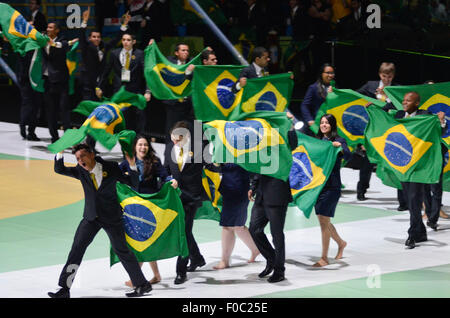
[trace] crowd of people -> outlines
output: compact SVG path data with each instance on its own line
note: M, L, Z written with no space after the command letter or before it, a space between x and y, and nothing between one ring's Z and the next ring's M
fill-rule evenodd
M152 141L145 133L149 114L147 110L129 108L124 113L128 128L138 133L133 146L134 156L125 155L126 159L119 165L96 156L95 141L91 137L73 149L78 165L74 167L65 167L62 152L56 156L54 172L81 180L85 195L85 206L83 218L77 230L71 250L59 280L60 291L48 295L55 298L70 297L70 288L85 251L101 228L107 232L113 249L131 278L127 285L135 289L126 296L139 297L151 292L153 284L162 280L156 261L150 263L154 276L149 282L142 273L141 266L126 245L121 209L116 199L115 181L127 183L138 192L150 194L158 191L163 183L170 182L173 187L181 190L181 199L185 213L185 229L189 256L177 258L175 285L182 284L187 280L187 274L206 264L192 232L195 215L203 196L202 173L205 163L194 159L198 154L192 152L194 113L191 98L184 99L163 101L166 113L164 163L157 156L151 145ZM67 100L69 75L64 55L73 43L79 42L82 57L81 80L83 100L99 100L107 89L116 92L123 86L130 92L144 95L148 103L153 98L144 78L144 52L138 48L136 33L129 30L141 27L140 39L146 46L159 38L147 29L153 18L147 14L150 8L157 5L158 1L147 1L140 7L142 20L134 10L124 15L119 33L108 43L103 43L101 30L94 29L85 34L91 10L83 11L79 37L68 41L60 36L61 27L56 22L49 22L44 30L51 40L42 50L45 106L52 143L58 140L57 117L60 112L64 130L70 128L70 111ZM220 223L222 227L222 259L214 268L220 270L229 267L236 235L248 246L251 255L248 261L252 263L260 253L267 262L259 278L269 276L268 282L275 283L285 279L285 251L284 224L288 206L292 199L289 182L264 175L253 175L234 164L222 164L209 167L223 175L219 190L224 197ZM340 236L331 222L341 194L341 161L352 156L344 138L338 135L336 118L328 113L321 118L317 136L308 128L313 124L320 106L334 87L335 70L333 64L325 63L320 68L317 81L308 88L301 106L302 119L305 123L303 132L341 148L332 172L319 196L315 207L322 235L322 257L313 267L328 266L328 251L331 238L339 245L336 259L342 258L347 242ZM302 39L311 35L304 26L311 26L316 38L333 31L330 22L336 23L336 31L347 23L346 17L356 17L354 10L362 1L312 1L306 6L306 1L290 0L291 15L286 20L286 27L295 39ZM436 230L441 206L442 181L440 185L432 185L433 190L420 183L405 183L399 195L400 209L409 209L411 216L410 226L405 244L409 249L428 239L421 215L422 201L429 204L427 225ZM23 138L32 141L40 140L35 133L38 106L26 74L33 56L31 52L20 58L21 68L18 77L20 81L22 99L20 131ZM248 79L266 76L273 55L270 49L262 47L264 39L256 39L249 66L243 69L231 91L236 92L246 86ZM384 87L394 85L395 67L392 63L382 63L379 70L379 80L369 82L358 90L361 94L388 102L386 112L392 106L383 90ZM273 26L261 19L261 14L268 11L272 2L246 1L219 1L225 12L232 12L231 4L248 5L248 15L244 15L256 29ZM368 160L362 145L357 149L363 160L358 187L357 200L364 200L374 166ZM421 96L411 91L403 97L404 111L399 111L396 118L414 116L423 112L418 109ZM169 61L178 65L187 63L190 58L190 46L181 42L176 47ZM201 55L202 65L215 65L219 62L215 51L209 46ZM297 147L297 135L291 129L288 142L292 150ZM254 201L249 226L245 227L249 201ZM185 73L186 78L192 78L195 66L190 64ZM264 230L269 223L273 245L269 241ZM446 128L445 118L439 113L442 129ZM29 20L38 25L36 12ZM297 15L309 16L308 20L298 19ZM110 74L112 74L112 87L108 88ZM243 17L228 17L229 22ZM113 45L120 40L121 45L118 49ZM287 117L294 118L291 113L287 112Z

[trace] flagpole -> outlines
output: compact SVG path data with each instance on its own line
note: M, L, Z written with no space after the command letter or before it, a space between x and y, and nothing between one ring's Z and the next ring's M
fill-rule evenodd
M4 60L0 56L0 65L4 70L10 77L17 86L20 87L15 74Z
M237 59L242 65L248 65L248 63L242 56L234 47L224 34L222 32L210 18L208 15L195 0L189 0L189 2L194 9L198 12L205 23L209 26L212 31L223 43L226 47Z

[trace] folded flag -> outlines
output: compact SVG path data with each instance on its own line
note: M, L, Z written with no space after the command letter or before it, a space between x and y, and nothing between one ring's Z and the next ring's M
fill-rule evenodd
M116 184L118 200L123 209L123 217L125 229L125 236L129 248L135 255L139 262L143 262L154 261L179 256L187 257L189 253L185 233L185 219L183 206L180 197L180 189L175 189L168 183L164 184L159 193L149 194L141 194L136 192L126 185L118 183ZM120 261L118 257L111 247L110 254L110 262L111 266Z
M447 124L447 131L441 136L448 148L450 145L450 82L441 82L443 83L427 84L408 86L390 86L383 89L392 102L397 108L402 109L402 103L404 95L409 92L414 91L420 95L420 104L419 109L424 109L434 114L436 114L441 111L445 113L445 117Z
M291 122L287 117L285 113L276 112L260 111L261 112L245 113L238 117L234 121L216 120L203 124L203 128L205 135L214 146L212 158L212 161L216 163L233 163L237 164L247 171L259 174L266 175L286 181L289 177L292 161L291 150L288 141L288 133L291 127Z
M35 49L33 53L32 59L30 64L29 73L29 81L31 86L33 90L43 93L44 91L44 80L42 76L42 53L40 49Z
M328 178L336 162L337 155L341 149L333 146L331 142L314 138L298 132L297 134L298 140L298 147L292 151L292 155L293 161L289 177L289 181L291 188L291 192L294 200L292 204L297 206L304 214L308 219L320 193L325 185Z
M27 21L20 13L9 5L4 3L0 3L0 25L4 35L10 43L14 51L23 56L26 52L44 47L49 40L48 36L44 35L39 32L31 25Z
M177 65L170 62L167 59L160 51L156 43L153 43L145 48L145 59L144 74L147 84L151 91L153 96L159 99L164 100L179 99L191 95L191 80L186 78L185 72L188 66L192 64L197 65L201 65L201 59L199 54L187 63L183 65Z
M442 165L441 140L441 128L439 119L435 116L429 115L420 115L408 118L398 119L394 119L392 115L375 106L370 106L366 109L369 116L369 122L366 128L365 135L365 146L370 162L382 165L390 170L400 182L437 183L440 177Z
M335 117L339 135L345 138L348 146L354 148L359 144L364 144L364 131L368 123L369 117L367 113L365 105L370 102L379 107L383 107L386 103L368 97L350 89L338 89L334 88L332 92L328 93L325 102L320 106L315 119L315 123L311 126L311 130L317 133L319 129L321 117L326 114L331 114Z
M66 63L69 73L69 95L73 95L75 90L75 72L77 71L78 65L78 55L76 51L78 47L79 43L80 42L76 42L66 54Z
M202 172L202 184L205 191L207 195L208 199L202 202L202 206L198 208L196 212L195 219L207 219L211 220L220 221L220 215L222 208L222 196L218 190L220 185L221 180L220 173L212 171L206 168L204 168Z
M242 90L235 94L232 92L232 88L239 76L240 72L244 66L219 65L209 66L200 65L195 67L192 83L192 100L195 116L199 120L205 121L222 120L227 120L231 113L241 102Z

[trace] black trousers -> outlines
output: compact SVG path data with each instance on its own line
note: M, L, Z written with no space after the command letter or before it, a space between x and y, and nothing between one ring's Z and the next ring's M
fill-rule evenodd
M126 243L124 226L122 221L112 225L102 223L98 221L87 221L86 219L82 219L76 231L72 247L65 265L60 275L59 282L59 286L65 288L69 288L71 287L77 271L87 248L96 236L100 229L104 229L110 240L113 250L117 255L128 274L134 286L140 286L147 282L143 274L135 256L129 249Z
M404 191L405 190L399 190L398 188L397 193L397 197L399 204L400 207L408 208L407 195Z
M443 173L441 173L439 183L433 184L425 184L424 187L423 201L425 205L425 212L430 223L437 223L439 218L441 208L443 191Z
M285 270L285 239L283 231L284 227L287 209L288 205L276 206L271 206L267 205L262 201L255 201L251 213L251 217L249 229L251 235L256 245L263 256L266 260L268 266L273 266L275 273L284 274ZM270 231L272 236L273 248L264 232L266 224L270 222Z
M403 193L407 201L410 215L410 226L408 230L408 235L414 239L418 239L428 235L422 219L422 212L421 214L424 188L424 184L420 183L408 182L402 182Z
M187 271L187 267L189 260L193 263L199 263L205 260L201 254L192 232L195 214L199 206L199 204L195 202L191 202L187 203L182 203L185 211L185 230L187 243L189 252L189 256L184 258L180 256L178 257L176 267L176 273L180 275L185 275Z
M366 155L365 157L361 157L361 164L359 176L359 181L357 184L357 193L360 194L365 194L367 190L370 186L370 181L373 170L375 164L370 163Z
M64 130L70 129L70 113L71 109L69 101L68 88L68 83L50 83L46 77L45 82L45 90L44 99L48 125L49 131L53 140L59 138L57 128L58 130L57 122L59 113L63 126Z
M20 87L21 99L20 122L19 123L21 127L25 128L26 125L28 125L28 133L34 133L38 120L38 113L40 105L39 103L40 99L37 92L33 90L29 82L21 83Z

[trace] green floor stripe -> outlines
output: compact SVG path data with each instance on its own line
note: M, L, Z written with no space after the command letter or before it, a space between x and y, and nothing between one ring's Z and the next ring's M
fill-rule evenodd
M450 264L439 266L380 275L379 278L367 277L339 282L281 292L267 294L258 296L255 298L351 298L450 298Z
M0 153L0 160L40 160L42 159L32 158L27 158L23 156L13 155Z

